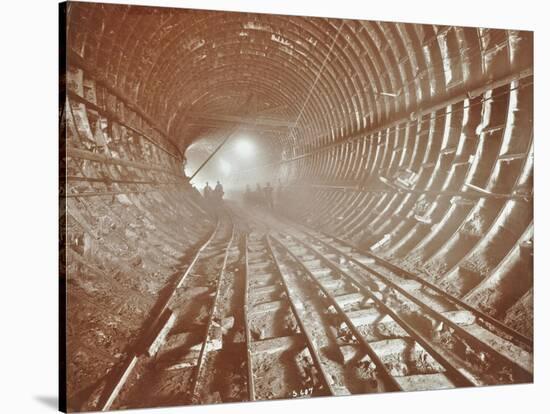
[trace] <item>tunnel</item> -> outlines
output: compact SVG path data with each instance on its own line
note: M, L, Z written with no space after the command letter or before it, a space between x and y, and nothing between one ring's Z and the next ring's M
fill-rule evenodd
M62 202L61 253L66 331L63 398L69 411L109 409L283 398L532 381L533 271L533 34L529 31L71 2L60 8L66 27L60 93ZM250 366L266 337L276 337L266 355L292 336L274 333L277 317L256 332L246 330L252 294L246 283L261 276L265 251L272 251L271 265L287 275L279 284L294 316L291 331L305 333L300 352L299 373L268 391ZM318 279L321 299L332 301L332 310L346 326L349 342L339 343L342 383L307 369L308 363L322 365L326 354L306 333L330 312L302 313L310 294L299 285L327 269L345 274L330 281L337 286L349 272L382 273L384 287L365 276L350 276L351 290L334 298ZM200 361L209 359L209 348L225 355L213 371L236 385L229 391L195 361L189 374L171 343L202 330L224 339L193 342ZM382 373L377 345L391 350L418 334L412 353L426 353L429 362L402 369L411 375L424 369L423 383L403 380L396 362ZM173 301L199 256L217 252L227 284L184 285L190 300ZM369 341L354 321L366 318L353 295L363 295L394 319L384 325L383 341ZM451 339L465 348L464 366L513 366L467 376L448 355L444 339L463 329L465 338ZM273 207L246 201L246 189L269 184ZM224 186L223 208L201 194L207 180L213 187L218 179ZM226 247L215 236L230 215L236 224ZM414 311L390 307L400 294L417 304ZM165 353L176 359L159 373ZM356 367L369 365L361 371L370 381L360 382ZM427 318L421 310L428 306L439 311ZM188 380L195 394L180 389ZM204 305L224 296L218 307ZM439 373L455 373L440 383ZM209 391L200 393L202 377Z

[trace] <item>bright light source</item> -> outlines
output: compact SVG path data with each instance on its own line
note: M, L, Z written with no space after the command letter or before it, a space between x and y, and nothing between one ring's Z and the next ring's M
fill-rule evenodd
M245 157L249 157L253 155L254 153L254 146L249 140L243 139L241 139L236 142L235 147L236 150L239 155Z
M219 166L221 170L221 171L224 175L228 175L231 171L231 164L226 161L222 159L222 160L219 161Z

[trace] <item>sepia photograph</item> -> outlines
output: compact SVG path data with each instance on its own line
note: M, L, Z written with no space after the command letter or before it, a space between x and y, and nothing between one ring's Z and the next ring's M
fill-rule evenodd
M69 1L59 4L59 406L67 413L437 390L533 383L534 165L534 31L508 27L448 25L438 21L407 22L334 17Z

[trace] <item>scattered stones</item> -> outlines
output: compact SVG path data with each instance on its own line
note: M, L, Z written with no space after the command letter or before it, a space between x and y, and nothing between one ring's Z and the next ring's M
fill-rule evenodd
M221 324L223 331L224 334L227 334L229 330L230 330L233 328L235 321L234 315L223 319Z
M218 323L214 322L211 324L210 339L207 344L206 351L209 352L217 351L222 349L223 343L223 331L221 326Z
M139 256L134 256L130 261L130 265L134 267L140 267L142 264L143 263L143 259Z
M357 356L358 352L358 347L355 345L343 345L339 347L339 348L342 358L343 364L347 364L351 361Z

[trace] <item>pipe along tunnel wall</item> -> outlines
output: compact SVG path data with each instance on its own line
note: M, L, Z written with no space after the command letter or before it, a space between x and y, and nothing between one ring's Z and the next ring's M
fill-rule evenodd
M75 410L85 406L108 372L125 358L198 245L214 230L215 221L204 201L183 174L184 152L191 143L222 137L240 127L258 134L260 144L280 158L235 173L226 185L241 188L250 174L260 174L276 184L277 212L370 251L426 279L527 336L532 337L533 165L533 34L523 31L139 7L131 6L69 3L67 10L67 62L61 120L66 147L62 157L62 175L66 174L64 229L67 301L67 394Z

